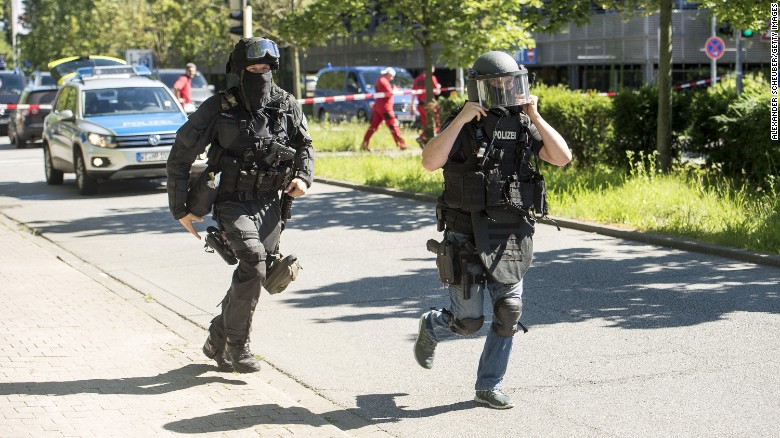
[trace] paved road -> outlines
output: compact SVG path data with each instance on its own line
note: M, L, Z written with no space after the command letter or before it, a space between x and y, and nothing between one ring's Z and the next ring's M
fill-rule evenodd
M472 400L474 376L483 338L477 337L440 344L433 371L419 368L410 355L418 316L427 307L447 304L436 280L435 263L423 244L436 235L430 204L319 184L295 206L294 217L283 237L283 251L298 253L304 266L299 281L282 295L262 297L254 323L253 347L271 364L340 407L333 412L311 410L326 417L353 412L395 436L443 435L610 436L774 436L780 400L780 348L775 338L780 328L780 269L633 242L575 230L538 226L535 265L527 277L523 320L531 332L518 336L505 387L520 404L510 412L477 408ZM42 183L38 155L0 148L0 212L39 231L53 242L204 327L227 286L230 269L215 256L201 252L201 245L168 216L163 187L157 181L107 185L97 198L79 198L70 179L61 187L51 188Z

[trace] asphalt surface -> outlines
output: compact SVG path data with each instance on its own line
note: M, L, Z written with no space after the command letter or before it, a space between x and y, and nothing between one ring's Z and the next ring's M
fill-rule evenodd
M439 345L433 371L416 366L411 351L418 316L430 306L446 306L445 292L437 282L434 259L425 249L427 239L437 237L432 206L428 202L319 183L294 205L294 216L283 236L282 252L298 254L304 267L299 279L281 295L261 297L253 326L252 347L270 365L329 403L307 409L327 419L352 414L395 436L443 435L458 436L775 436L780 397L780 348L775 338L780 326L780 269L770 266L572 229L539 224L535 238L535 262L526 279L523 321L531 330L517 337L504 388L519 404L508 412L477 407L472 400L476 366L492 312L486 307L486 324L478 336ZM5 174L0 181L0 213L29 226L88 265L150 297L183 318L205 328L228 284L231 269L185 232L168 215L163 187L152 182L108 186L97 199L75 196L71 181L58 188L49 188L31 171L22 177ZM342 425L346 433L358 433L360 429Z

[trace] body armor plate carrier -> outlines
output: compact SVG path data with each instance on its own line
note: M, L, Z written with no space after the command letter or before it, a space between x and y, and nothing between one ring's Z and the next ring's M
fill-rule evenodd
M464 212L471 215L471 229L479 257L491 277L501 284L514 284L519 282L530 267L533 251L532 239L536 217L546 214L542 209L544 202L543 180L530 161L534 153L531 146L529 127L530 121L525 114L503 114L492 110L482 122L474 121L476 134L472 144L461 144L467 154L465 162L449 162L443 167L444 191L440 199L447 229L451 229L447 216L462 216Z

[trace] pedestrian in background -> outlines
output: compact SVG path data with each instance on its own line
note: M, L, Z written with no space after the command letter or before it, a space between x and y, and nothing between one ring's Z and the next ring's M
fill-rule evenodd
M444 190L436 210L437 221L444 236L443 242L429 241L429 247L436 252L440 281L449 287L450 309L434 309L424 313L419 320L418 336L414 346L414 358L423 368L432 368L436 343L459 336L473 335L481 329L484 321L483 302L488 291L493 315L477 370L475 402L499 409L514 407L512 399L501 390L515 334L521 327L523 278L530 266L533 250L532 238L537 217L546 215L543 179L534 165L534 156L561 167L571 161L571 152L562 136L545 121L537 111L537 97L530 94L526 68L520 68L512 56L502 52L489 52L476 59L469 74L467 103L446 120L440 133L426 144L422 154L422 166L430 172L443 167Z
M192 83L192 79L197 73L196 65L193 63L187 63L186 66L185 73L177 79L173 86L174 90L173 90L179 102L183 105L192 103L191 93Z
M421 90L421 93L417 95L417 109L420 116L421 133L416 139L420 147L424 147L428 140L426 135L427 123L426 96L426 90L425 86L426 72L424 71L414 79L412 90ZM433 131L434 135L439 131L439 121L438 112L435 103L431 105L434 126ZM431 74L433 89L434 96L439 96L441 92L441 87L435 75ZM432 65L432 73L436 70Z
M385 93L385 97L376 98L372 108L373 113L369 128L365 134L362 145L362 149L366 151L370 151L369 143L370 139L381 123L383 119L390 130L394 140L399 148L403 151L407 147L404 140L401 136L399 125L394 113L393 106L394 101L392 92L395 87L390 83L397 73L393 67L387 67L380 71L380 76L374 84L375 93Z
M279 51L275 42L262 38L242 38L234 47L227 64L226 73L238 76L238 85L208 98L178 131L167 162L169 207L174 217L187 231L200 238L192 222L203 222L202 218L211 208L210 201L204 209L201 200L188 198L191 165L209 144L207 173L209 183L217 187L213 208L213 217L219 225L219 240L227 246L238 262L230 285L221 305L221 313L211 321L208 337L202 350L207 357L214 359L221 370L233 370L243 373L259 371L260 364L249 349L249 338L254 312L263 286L270 290L266 282L268 270L273 268L279 252L282 218L280 193L294 197L304 196L313 180L313 151L306 118L294 97L273 83L272 71L279 68Z

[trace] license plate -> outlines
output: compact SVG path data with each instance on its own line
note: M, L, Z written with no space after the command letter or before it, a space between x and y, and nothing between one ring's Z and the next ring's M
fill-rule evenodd
M147 152L137 153L137 162L146 162L161 161L165 161L168 159L169 153L168 151L160 152Z
M400 121L413 121L415 120L415 116L411 115L401 115L397 114L397 119Z

